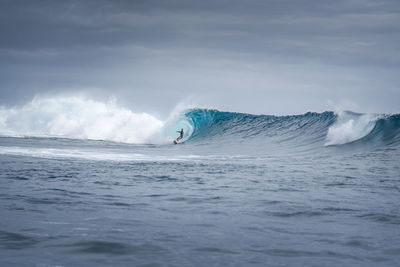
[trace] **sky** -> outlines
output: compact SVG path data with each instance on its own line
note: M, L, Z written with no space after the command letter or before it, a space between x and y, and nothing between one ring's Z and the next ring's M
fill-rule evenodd
M22 105L36 96L84 95L92 99L101 100L113 98L120 104L133 110L167 115L178 103L223 110L259 114L300 114L310 111L321 112L327 110L343 109L361 112L388 113L400 113L400 1L339 0L335 1L282 0L246 1L207 0L197 1L175 0L144 1L102 0L59 1L55 0L0 0L0 106Z

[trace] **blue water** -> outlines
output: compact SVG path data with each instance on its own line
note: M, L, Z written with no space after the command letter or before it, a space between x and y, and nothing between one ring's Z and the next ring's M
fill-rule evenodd
M185 111L175 118L163 132L172 133L184 126L185 133L184 143L174 146L171 141L139 144L63 137L37 137L24 133L18 137L6 135L4 126L0 143L0 266L400 266L400 115L370 115L347 112L340 114L329 112L289 116L264 116L199 109Z

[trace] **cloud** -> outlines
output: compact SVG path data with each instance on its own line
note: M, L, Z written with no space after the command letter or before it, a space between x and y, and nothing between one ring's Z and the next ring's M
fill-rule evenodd
M397 52L400 35L400 3L389 1L333 1L228 1L129 1L83 1L3 1L0 5L0 33L3 38L0 44L0 100L1 104L23 101L39 93L88 91L97 96L115 94L126 100L146 108L153 105L165 110L172 107L175 103L189 95L193 95L219 107L251 112L285 113L285 106L290 106L287 112L302 112L310 109L323 111L326 107L326 99L355 98L364 103L361 107L378 102L376 109L385 109L387 99L399 98L397 87L399 80L396 70L400 67L400 57ZM384 92L376 99L377 87ZM302 99L302 103L293 103L292 98ZM236 96L227 102L228 94ZM276 102L285 104L274 106Z

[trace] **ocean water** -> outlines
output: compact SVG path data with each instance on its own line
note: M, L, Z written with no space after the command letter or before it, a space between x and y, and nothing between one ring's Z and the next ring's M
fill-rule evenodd
M134 113L115 104L69 98L65 99L37 99L21 108L0 108L0 266L400 266L400 115L364 114L349 112L329 112L287 116L255 115L204 109L187 109L174 112L165 122L144 113ZM177 145L172 144L179 128L185 128L184 142Z

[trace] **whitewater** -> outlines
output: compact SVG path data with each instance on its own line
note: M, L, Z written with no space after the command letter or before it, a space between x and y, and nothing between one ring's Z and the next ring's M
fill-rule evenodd
M0 108L0 266L307 266L396 266L400 264L400 209L398 203L400 192L400 114L367 114L348 111L325 112L283 116L247 114L213 109L180 106L162 119L149 113L133 111L111 100L104 102L82 97L37 97L22 106ZM183 143L174 146L173 141L182 127L185 133Z

